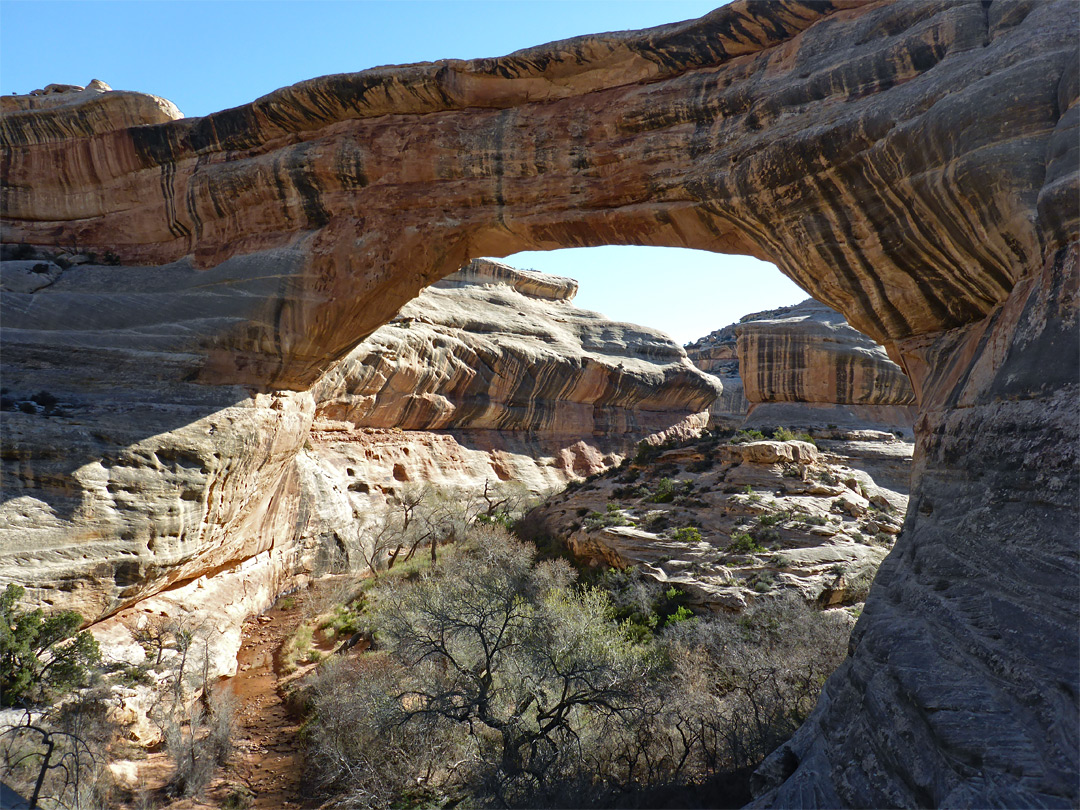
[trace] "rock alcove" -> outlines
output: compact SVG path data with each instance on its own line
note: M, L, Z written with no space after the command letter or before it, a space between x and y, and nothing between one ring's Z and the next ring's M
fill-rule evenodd
M425 287L477 256L597 244L667 245L752 255L769 261L887 347L912 380L920 410L910 507L903 534L876 578L846 664L832 678L812 719L758 774L761 806L1069 806L1077 801L1077 313L1077 7L1070 2L736 2L698 20L643 31L582 37L493 59L438 62L313 79L203 119L181 119L159 98L100 90L2 99L3 242L108 254L120 264L49 271L3 296L5 387L53 393L75 415L70 422L5 419L4 578L28 581L42 598L99 616L205 572L261 558L271 571L260 586L269 594L291 568L289 537L304 506L295 461L314 418L312 387L327 369Z

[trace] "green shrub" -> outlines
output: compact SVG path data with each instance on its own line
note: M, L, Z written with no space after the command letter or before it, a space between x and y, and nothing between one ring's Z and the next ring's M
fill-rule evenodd
M760 553L766 550L752 537L746 533L738 533L731 536L731 543L728 548L728 551L739 553Z
M762 572L757 574L748 581L755 592L761 594L766 593L771 590L775 580L773 574L766 572Z
M757 493L753 490L752 486L748 484L744 490L744 494L748 495L748 501L756 503L761 501L761 495Z
M366 628L366 624L363 614L363 607L355 604L337 605L333 614L320 625L320 630L332 630L335 637L349 637Z
M652 445L643 441L638 444L637 451L633 459L632 464L639 466L646 466L656 459L663 451L663 447L656 445Z
M77 632L83 621L81 615L73 611L63 611L47 617L40 608L26 613L18 610L16 604L25 594L25 588L10 583L0 597L0 706L25 705L51 700L87 683L101 664L99 644L88 631Z
M750 533L754 539L761 543L777 541L781 539L781 535L775 528L758 526L753 528Z
M701 542L702 538L698 528L689 526L676 529L672 532L671 539L678 542L695 543Z
M675 625L675 624L693 619L694 615L691 610L684 606L679 606L676 611L668 616L665 622L665 627Z
M778 427L773 434L773 439L780 441L791 441L795 440L807 442L816 446L816 441L809 434L804 432L800 433L796 433L785 427Z
M668 477L665 477L660 479L655 492L647 498L647 501L653 503L668 503L674 500L677 491L676 487L678 482Z
M490 514L481 513L475 517L475 522L479 524L498 525L508 530L512 530L517 519L507 511L496 511Z
M617 504L608 504L608 512L602 513L594 511L585 516L584 523L584 527L590 531L608 527L630 525L630 521L622 514Z
M739 444L765 440L765 436L761 431L753 429L748 430L739 430L730 440L730 444Z

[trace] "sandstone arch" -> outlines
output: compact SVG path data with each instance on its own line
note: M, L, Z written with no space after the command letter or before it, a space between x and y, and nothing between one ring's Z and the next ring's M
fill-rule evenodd
M912 504L904 534L879 576L845 667L834 677L814 718L762 771L763 805L1068 805L1077 799L1077 270L1077 10L1070 2L995 2L736 3L695 21L645 31L577 38L496 59L414 65L311 80L204 119L166 120L158 105L138 120L139 97L108 94L78 104L23 110L5 99L3 241L115 251L132 268L116 270L98 295L122 300L124 313L76 313L102 356L123 356L132 342L114 331L133 323L163 359L158 375L171 382L196 377L207 391L258 390L302 423L305 391L325 368L424 286L473 256L588 244L659 244L752 254L767 259L888 347L914 381L921 411ZM29 305L5 316L9 345L42 363L62 364ZM296 444L268 442L237 500L271 499Z

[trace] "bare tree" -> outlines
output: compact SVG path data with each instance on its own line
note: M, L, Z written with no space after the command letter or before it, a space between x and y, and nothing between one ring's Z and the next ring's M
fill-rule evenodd
M475 523L463 550L417 580L389 582L375 591L374 621L380 652L323 668L312 688L309 759L319 785L346 794L355 806L388 807L408 795L410 801L447 800L478 806L649 806L683 795L689 803L703 785L722 785L724 793L710 794L709 803L738 806L745 802L748 773L768 752L788 738L812 709L826 677L843 657L850 625L840 617L819 613L798 602L771 600L741 615L646 623L653 633L643 636L627 617L621 625L614 617L655 609L656 599L629 585L616 604L604 590L577 585L565 563L534 563L534 550L511 539L499 525Z
M631 644L610 617L610 602L599 590L571 588L571 570L563 563L533 564L534 552L495 526L475 526L472 553L456 557L416 583L396 583L385 587L378 597L377 633L384 652L378 675L378 694L372 694L370 672L363 683L341 680L352 674L347 668L329 670L316 688L315 714L333 729L342 717L351 717L355 730L349 738L336 731L327 736L349 744L329 752L319 724L313 730L319 754L308 759L320 768L322 784L345 786L378 806L413 779L443 791L469 790L474 801L495 797L502 803L542 803L578 760L582 748L601 744L605 717L631 723L641 716L642 688L659 662L652 649ZM391 759L385 747L409 748L408 740L419 740L457 758L423 762L411 757L398 785L386 785L387 772L372 773L361 764ZM367 740L362 756L351 745L353 738Z
M212 630L206 625L181 619L159 622L150 635L157 649L168 651L170 655L159 654L157 660L168 664L165 677L158 683L157 696L149 715L158 727L173 765L173 770L166 791L175 796L197 796L207 786L217 766L225 764L232 750L232 739L235 729L233 719L235 702L230 691L214 689L209 673L209 646Z

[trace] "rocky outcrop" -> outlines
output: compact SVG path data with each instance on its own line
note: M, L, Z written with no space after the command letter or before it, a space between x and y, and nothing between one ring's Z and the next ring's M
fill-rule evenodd
M416 430L501 430L580 438L628 436L631 443L706 409L722 388L688 363L685 352L662 333L630 324L613 322L571 305L577 283L477 259L460 272L427 289L333 369L315 388L319 416L364 427Z
M0 138L4 144L69 140L73 138L88 138L137 126L160 124L183 118L183 114L168 100L144 93L115 91L107 84L95 79L86 86L53 84L25 95L0 96Z
M22 582L43 602L77 609L89 619L120 612L104 629L120 623L134 627L148 611L195 623L214 622L213 663L228 673L244 616L265 606L277 594L330 567L357 563L355 547L403 486L433 485L464 497L488 485L538 496L617 464L643 437L674 429L699 430L719 384L690 365L682 349L661 333L609 320L572 306L577 283L480 259L421 295L326 374L310 393L268 395L140 382L136 368L156 355L136 349L146 335L132 334L126 351L101 355L81 345L81 378L45 366L13 367L4 392L5 488L2 577ZM22 294L39 306L92 295L96 284L106 284L114 269L90 264L67 268L42 258L0 263L6 295ZM135 430L159 425L151 439L135 440ZM63 324L36 319L59 335ZM182 403L186 391L204 400ZM221 394L217 409L204 397Z
M521 249L609 243L663 244L742 252L773 260L820 300L843 311L852 325L886 344L978 321L1004 301L1017 280L1042 260L1043 245L1066 240L1071 213L1039 218L1035 206L1045 175L1049 207L1068 212L1070 141L1064 129L1058 139L1065 151L1046 148L1070 100L1056 98L1074 43L1061 19L1069 3L1002 5L991 14L978 3L824 5L736 3L697 20L646 31L586 37L490 60L450 61L313 79L210 117L96 131L71 144L86 114L79 105L63 107L72 125L41 128L16 113L5 136L3 240L113 250L127 265L181 262L216 276L219 320L190 323L183 346L201 355L200 379L301 390L427 284L460 268L471 255L504 255ZM274 265L277 282L255 295L233 295L249 262ZM184 267L175 268L175 305L156 314L165 323L185 310ZM275 261L283 249L300 252L296 262Z
M851 429L901 430L909 437L915 418L915 397L904 371L890 359L882 346L850 326L838 312L810 299L796 306L743 319L735 329L744 395L750 405L746 425L784 425L796 427L822 427L835 426Z
M722 382L723 391L710 408L710 424L722 429L735 428L743 423L750 408L750 402L746 399L740 374L734 323L716 331L685 346L688 357L698 368L718 378Z
M860 467L858 459L841 454L834 439L829 450L801 441L760 441L729 443L717 434L658 454L643 453L619 469L569 488L529 514L526 522L535 534L558 539L581 563L618 567L637 566L650 578L679 588L696 604L709 610L741 610L754 602L790 592L822 608L854 604L864 600L873 577L898 535L908 496L880 485ZM910 460L912 447L891 434L866 432L843 435L845 442L872 441L891 446L896 454Z
M116 253L124 268L70 268L38 292L3 295L5 381L23 402L45 389L73 417L24 413L4 442L17 493L4 503L14 526L47 526L45 554L64 566L82 542L116 550L96 576L124 588L148 572L137 564L147 522L173 521L180 541L161 544L170 560L229 558L240 536L272 544L277 516L287 513L297 423L314 417L310 386L421 289L477 257L540 248L614 243L683 246L766 258L888 350L908 374L920 408L912 495L903 533L879 573L854 636L852 657L830 681L816 714L762 776L762 805L1069 805L1077 802L1077 535L1077 345L1078 11L1070 1L753 3L743 0L687 23L569 40L494 59L431 63L313 79L216 115L137 126L91 121L90 105L62 105L44 127L32 112L16 112L1 132L2 241ZM37 549L21 531L5 547Z
M404 491L426 485L465 500L483 489L543 496L620 463L641 439L656 441L699 432L706 424L706 409L721 387L689 364L684 351L661 332L609 320L571 304L578 285L573 280L520 270L498 262L476 259L460 271L427 289L339 363L315 386L316 412L308 449L301 458L311 490L303 529L304 547L352 552L349 542L371 528Z

